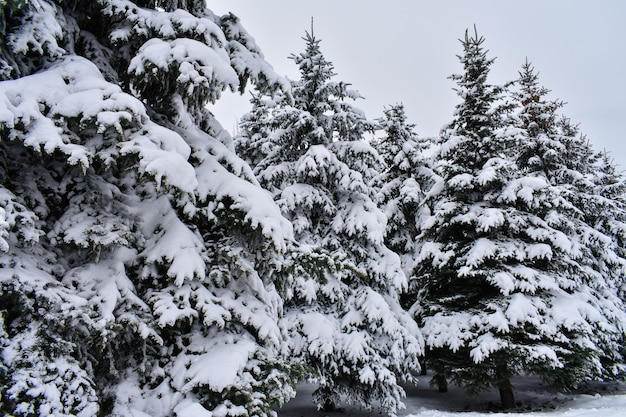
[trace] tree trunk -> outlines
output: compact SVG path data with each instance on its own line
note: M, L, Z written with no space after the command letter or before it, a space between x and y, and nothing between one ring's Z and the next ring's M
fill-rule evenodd
M498 385L500 396L501 401L501 405L503 409L510 409L515 407L515 402L513 388L509 377L509 373L505 364L498 364L496 369L496 373L498 378Z
M448 391L448 385L446 377L442 374L435 374L433 377L433 381L435 382L438 387L438 391L441 393L444 393Z
M420 361L420 374L423 376L427 375L427 362L425 357L423 357Z
M330 399L326 399L323 406L323 411L326 412L331 412L336 411L336 406L334 402Z
M510 380L507 380L500 382L498 387L500 393L501 405L503 409L510 409L515 407L514 393Z

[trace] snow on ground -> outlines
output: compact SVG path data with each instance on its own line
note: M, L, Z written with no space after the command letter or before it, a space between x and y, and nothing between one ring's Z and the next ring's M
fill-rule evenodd
M420 377L420 386L407 388L406 409L397 414L402 417L499 417L622 417L626 416L626 383L614 383L592 384L575 392L563 394L549 388L536 377L521 377L513 381L515 389L517 408L507 413L498 410L499 396L496 390L490 391L474 397L467 396L462 389L452 386L448 393L440 393L428 384L429 377ZM310 398L316 386L309 384L303 384L298 387L298 396L277 412L280 417L385 417L377 410L365 410L349 406L331 412L317 411Z

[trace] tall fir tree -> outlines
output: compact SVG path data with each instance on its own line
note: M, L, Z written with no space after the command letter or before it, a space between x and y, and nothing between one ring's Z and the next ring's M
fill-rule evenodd
M334 68L321 52L320 42L311 32L305 35L305 52L291 57L300 69L300 80L292 81L291 94L257 95L252 100L253 110L242 119L238 148L241 155L249 161L262 186L271 191L285 216L293 223L296 239L303 245L322 248L337 260L337 271L327 274L325 282L298 289L290 303L288 316L292 320L288 326L292 339L290 350L294 356L311 365L320 385L315 394L317 405L328 408L344 399L352 403L370 405L376 400L385 411L393 414L401 408L404 392L400 382L413 380L411 372L420 368L417 359L422 349L420 335L415 323L400 307L398 297L406 282L398 257L383 244L387 218L376 206L370 185L381 163L379 155L364 139L364 134L376 127L349 101L361 97L345 83L333 81Z
M626 262L623 249L623 232L625 224L624 181L604 154L595 152L589 142L565 116L558 117L556 112L563 106L563 102L545 100L549 90L539 85L539 77L528 60L522 68L518 82L518 91L513 95L519 107L519 121L525 133L518 162L528 175L543 176L558 191L575 223L575 233L584 248L583 258L578 260L585 265L587 275L579 274L584 283L594 290L598 298L607 300L606 305L599 305L606 320L610 322L611 331L597 332L595 359L600 355L602 364L581 369L574 375L571 370L581 368L567 365L565 373L557 373L553 382L569 387L594 377L612 377L623 372L623 358L619 353L619 343L622 337L624 323L622 314L616 313L615 309L620 310L619 303L620 296Z
M464 277L459 271L472 246L479 241L480 233L472 223L462 221L462 215L471 211L497 183L485 181L476 189L475 180L486 167L493 177L504 175L510 165L502 151L512 148L510 136L496 138L496 132L505 126L503 98L505 87L490 85L487 78L494 59L487 59L487 52L483 47L484 39L476 33L472 38L467 30L462 43L463 55L458 56L465 72L449 77L458 84L455 90L462 101L455 109L455 118L443 132L435 159L435 173L441 177L440 187L423 202L431 211L431 216L423 222L414 272L416 303L413 309L422 323L426 344L428 365L435 371L431 383L437 384L440 391L447 391L448 378L477 392L485 386L472 388L473 381L454 372L463 368L470 370L474 364L470 357L470 346L458 333L461 328L469 327L468 317L483 315L489 297L494 295L489 280ZM481 382L492 386L494 377L492 372L492 377ZM502 386L507 396L512 397L509 387ZM459 328L453 328L452 323L458 320ZM464 338L471 338L470 332ZM499 377L506 383L508 379Z
M445 131L434 169L443 178L442 189L431 198L432 216L424 224L421 247L415 271L423 288L420 315L430 363L435 372L435 381L441 383L450 378L474 393L492 386L499 388L503 408L515 406L511 377L523 372L538 374L551 382L569 386L600 371L604 349L620 330L622 304L613 297L604 277L592 269L587 261L597 247L587 238L595 233L574 205L563 196L571 190L564 184L554 184L544 172L523 168L538 161L526 147L532 137L527 126L510 116L511 106L502 101L504 90L487 83L491 61L483 48L484 39L476 35L470 38L467 33L463 42L464 54L460 57L465 73L452 77L458 84L457 92L462 99L455 112L455 119ZM549 112L536 117L542 122L548 118ZM544 110L556 108L553 103L546 103Z
M234 154L233 141L207 109L225 89L242 90L250 79L263 91L290 86L275 74L235 15L215 16L202 1L129 1L125 0L75 1L36 0L32 1L0 1L0 237L0 412L4 415L109 416L253 416L275 415L275 408L293 396L300 369L286 357L282 348L284 304L296 278L302 283L306 263L325 262L299 250L293 242L293 229L267 192L261 189L249 166Z

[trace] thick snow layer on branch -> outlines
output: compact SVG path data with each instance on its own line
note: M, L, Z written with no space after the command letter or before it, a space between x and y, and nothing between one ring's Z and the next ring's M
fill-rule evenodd
M511 296L508 307L505 312L506 317L513 326L517 326L521 323L528 322L533 323L539 315L540 310L545 310L546 307L543 301L537 297L530 297L520 293L516 293Z
M474 243L467 256L466 265L470 267L475 267L483 263L485 259L490 258L494 256L497 250L497 245L492 241L486 238L480 238Z
M78 164L85 168L91 165L92 160L99 155L98 150L87 146L69 125L77 122L84 128L93 128L101 133L111 128L128 141L122 141L119 150L121 154L137 154L140 160L139 164L141 172L154 176L158 183L163 181L190 193L196 186L193 169L187 162L190 151L188 146L180 136L149 121L142 103L132 96L121 91L119 87L106 81L95 65L84 58L71 55L43 72L15 80L0 83L0 124L10 129L10 138L22 140L26 146L48 153L58 150L66 155L68 163L72 165ZM101 152L108 155L116 150L105 149Z
M298 315L297 319L301 326L310 353L314 353L323 357L332 353L334 349L336 337L338 333L337 323L333 322L330 318L320 313L311 312Z
M264 236L271 239L278 250L284 250L286 241L293 239L293 226L284 218L270 193L259 187L248 165L238 157L222 143L204 132L196 128L190 128L181 132L193 149L193 157L197 161L195 170L198 183L196 192L201 202L213 197L218 201L230 200L231 208L238 210L245 214L245 218L254 229L259 228Z
M502 349L506 348L508 345L505 340L495 337L491 333L487 333L479 336L472 342L472 346L476 346L470 350L470 357L473 359L474 363L480 363L492 353Z
M189 229L176 215L167 197L162 197L157 200L148 202L138 208L139 213L143 213L144 233L148 238L142 255L148 263L162 263L167 265L167 275L175 279L175 285L180 286L185 280L189 281L196 277L204 280L206 269L205 260L203 259L204 243L200 237Z
M546 179L542 177L532 176L528 176L515 179L507 184L501 195L503 200L507 202L514 202L520 199L526 203L530 207L536 206L533 200L535 199L538 192L548 188L548 183Z
M55 5L42 1L35 1L36 7L27 7L21 24L17 30L9 33L6 40L8 46L14 53L46 55L58 57L63 55L66 51L59 45L64 36L62 24L67 23L64 18Z
M332 227L335 232L340 233L345 233L349 236L367 235L369 241L375 244L382 245L384 237L387 219L383 212L376 206L372 200L363 195L354 194L351 199L350 204L344 204L338 211L332 222Z
M136 77L142 77L146 70L157 68L167 71L172 65L176 64L178 76L177 81L182 84L199 85L208 85L214 83L218 85L234 89L238 87L239 81L237 75L230 65L228 57L203 43L192 39L177 39L170 41L165 41L161 39L153 38L146 42L141 48L136 56L131 60L128 71Z
M182 393L186 393L198 386L206 385L216 392L220 392L228 387L237 386L237 380L239 375L246 366L250 357L258 346L253 340L239 337L235 340L230 336L222 336L224 337L203 341L209 345L203 348L198 345L198 349L206 350L206 352L195 355L181 354L174 360L171 372L174 386Z
M472 322L473 314L466 312L455 313L457 314L446 315L439 313L427 318L424 323L422 330L427 347L449 347L452 351L456 351L466 345L467 341L472 339L475 336L472 330Z
M213 413L205 408L199 403L191 399L185 399L179 403L173 410L176 414L177 417L212 417L215 415ZM134 414L133 417L144 417L143 415L136 416ZM145 417L149 417L146 413Z
M137 7L133 2L126 0L110 0L105 3L104 13L117 16L125 16L128 25L112 32L111 37L113 41L125 41L133 34L151 37L169 39L177 35L191 37L199 36L205 44L218 47L226 45L226 39L221 29L216 23L212 14L205 17L197 17L182 9L178 9L172 12Z
M589 302L591 297L586 297L582 292L575 295L571 295L566 293L562 293L552 302L551 311L555 324L563 326L568 329L576 329L582 326L584 327L591 326L591 323L598 323L604 321L604 317L596 307ZM593 332L593 329L588 329Z
M132 305L133 309L149 311L149 306L137 296L135 286L126 274L124 262L129 262L136 257L136 252L122 247L109 259L75 268L67 272L62 280L64 284L75 290L77 294L89 301L102 319L99 324L104 325L115 320L114 313L121 303L126 302Z

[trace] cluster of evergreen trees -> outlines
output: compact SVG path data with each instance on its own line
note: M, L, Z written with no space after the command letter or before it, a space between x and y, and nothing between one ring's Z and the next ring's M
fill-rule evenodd
M606 155L595 152L571 122L557 114L563 103L549 100L530 63L523 66L516 82L501 87L489 84L490 60L478 35L463 38L462 74L453 76L460 99L452 121L438 138L419 138L400 105L389 106L379 120L369 120L354 104L358 93L339 81L313 33L306 33L304 53L291 56L301 75L297 81L277 76L235 15L215 16L201 0L0 0L0 413L15 416L267 416L295 395L295 383L313 376L319 385L314 401L327 409L342 401L379 406L391 415L402 409L403 384L414 383L424 357L442 391L450 380L474 392L498 386L505 407L514 405L511 377L521 373L537 374L556 386L568 388L590 379L619 377L624 364L624 288L626 220L624 180ZM249 82L255 85L251 111L241 120L241 133L234 140L209 112L224 90L245 91Z

